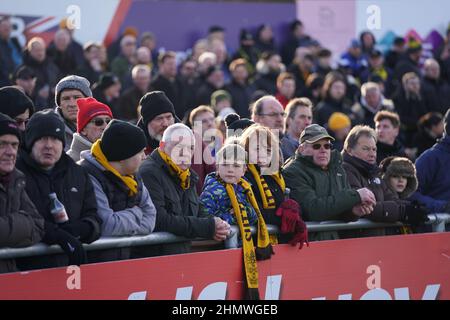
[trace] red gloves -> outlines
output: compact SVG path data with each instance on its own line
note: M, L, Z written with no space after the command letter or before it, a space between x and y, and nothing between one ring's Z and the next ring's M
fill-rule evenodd
M308 233L306 225L301 217L300 206L295 200L291 199L286 199L280 206L276 211L276 215L281 217L281 233L294 233L293 238L288 242L294 246L299 242L299 249L302 249L304 242L309 246L308 237Z

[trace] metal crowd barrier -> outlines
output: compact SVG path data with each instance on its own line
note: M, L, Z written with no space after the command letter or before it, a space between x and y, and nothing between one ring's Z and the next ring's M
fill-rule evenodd
M104 237L90 244L84 244L85 249L89 251L147 245L154 245L183 242L193 240L183 237L177 236L167 232L155 232L146 236L120 237ZM378 223L365 219L359 219L358 221L346 223L341 221L307 222L308 232L322 232L357 229L367 229L391 227L398 227L403 225L399 222L393 223ZM58 245L49 246L39 242L38 244L24 248L4 248L0 249L0 259L7 259L64 253ZM433 232L444 232L446 224L450 223L450 214L446 213L438 213L428 215L430 221L426 224L431 224ZM237 226L232 226L232 231L230 237L224 242L225 248L233 248L237 247L237 237L239 233ZM267 225L269 234L278 234L278 227L271 225ZM257 230L252 226L253 233Z

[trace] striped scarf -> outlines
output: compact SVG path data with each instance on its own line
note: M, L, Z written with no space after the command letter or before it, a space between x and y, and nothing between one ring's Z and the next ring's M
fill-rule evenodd
M250 185L247 181L241 178L239 183L243 188L250 203L256 211L258 218L257 241L257 248L255 249L251 233L250 225L248 220L248 216L244 206L238 202L233 185L224 182L226 191L230 199L239 228L243 244L243 250L244 268L246 279L246 299L255 300L259 300L259 293L258 289L259 285L258 280L257 260L262 260L269 259L274 252L270 242L267 227L258 206Z
M263 205L263 209L275 209L276 207L275 200L273 195L267 183L262 175L261 176L254 164L249 164L248 167L249 170L255 180L258 187L259 193L260 193ZM286 187L285 182L283 176L279 172L271 176L276 182L280 187L284 194Z

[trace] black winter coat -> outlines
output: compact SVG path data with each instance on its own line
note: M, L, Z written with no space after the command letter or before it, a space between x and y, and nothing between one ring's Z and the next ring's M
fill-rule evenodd
M64 153L51 171L47 172L38 167L37 163L27 154L23 153L17 162L17 167L26 175L26 190L30 198L36 207L40 215L44 217L46 233L43 240L49 244L54 244L48 241L51 237L50 233L59 227L54 222L50 210L51 204L49 194L55 192L58 198L64 205L70 221L86 221L91 227L91 231L88 237L79 239L83 242L90 243L96 240L100 237L100 230L101 220L98 216L95 195L91 181L85 169L76 164L71 158Z
M25 177L20 171L16 170L11 175L10 181L7 187L0 183L0 248L4 247L17 248L30 246L40 241L44 234L44 220L39 214L34 205L29 198L25 190ZM16 265L14 259L5 259L0 261L0 273L12 272L17 271Z
M191 177L190 188L186 190L181 189L178 179L170 174L169 169L160 156L157 148L148 157L140 167L139 172L149 192L157 211L155 232L162 231L169 232L179 236L183 236L189 238L201 237L202 238L213 238L215 231L215 223L213 217L210 216L206 217L202 216L198 196L196 191L197 175L191 169ZM171 245L154 246L155 251L155 255L183 253L189 252L190 248L190 242L184 242Z

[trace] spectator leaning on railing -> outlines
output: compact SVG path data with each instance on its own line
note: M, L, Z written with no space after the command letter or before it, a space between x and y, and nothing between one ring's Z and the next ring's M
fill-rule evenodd
M450 213L450 172L449 168L450 158L450 109L448 109L444 117L445 133L441 140L431 148L424 152L416 161L417 176L419 183L418 189L411 198L424 203L432 212L445 212Z
M136 126L120 120L113 120L107 126L100 139L93 144L90 151L83 151L81 155L82 160L79 164L88 171L94 188L99 215L103 221L102 226L102 236L120 236L147 235L153 231L155 224L156 209L142 180L136 173L145 156L144 151L146 144L145 136L142 130ZM130 249L113 249L108 252L93 253L92 258L96 261L101 261L130 258Z
M202 237L222 241L229 235L230 229L229 225L219 218L210 216L206 217L202 214L195 186L198 178L195 172L190 169L195 141L193 132L186 126L182 124L173 124L165 130L160 145L142 164L139 171L157 209L157 213L155 231L164 231L189 238ZM190 242L175 243L152 247L152 252L147 251L144 255L162 255L180 253L186 253L190 251Z
M305 128L300 138L300 145L295 157L290 158L285 164L282 172L286 182L286 186L291 189L291 197L299 203L303 211L305 219L311 221L342 220L351 221L371 213L376 202L374 194L368 188L361 188L357 190L352 190L349 184L344 170L342 166L342 158L338 151L331 151L333 139L324 128L315 123ZM336 238L337 234L323 234L321 238Z
M367 188L372 191L375 196L376 200L373 210L366 218L376 222L392 222L401 221L413 225L421 224L427 220L427 211L422 208L418 205L405 200L400 202L396 193L392 191L381 177L379 169L376 162L376 155L377 151L376 144L376 133L371 127L358 125L351 130L345 141L343 154L344 166L350 186L354 189Z
M63 152L65 141L64 124L58 115L52 109L35 113L30 119L26 128L25 143L26 152L22 152L16 167L26 175L26 191L40 214L45 220L45 234L42 241L50 245L59 244L69 258L58 255L26 259L20 263L22 268L29 269L62 266L69 264L78 264L86 263L86 258L82 243L91 243L99 238L101 221L97 214L97 208L93 186L86 171L75 163L70 157ZM52 208L55 209L54 203L51 198L51 194L55 194L57 198L65 208L68 220L52 215Z
M9 116L0 113L0 248L7 247L23 247L30 246L40 241L44 233L44 220L39 214L25 191L25 176L15 168L16 159L20 141L20 131L17 124ZM11 272L18 271L14 259L4 259L0 261L0 273Z

